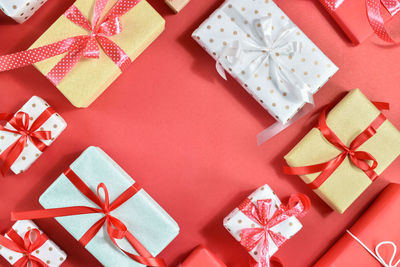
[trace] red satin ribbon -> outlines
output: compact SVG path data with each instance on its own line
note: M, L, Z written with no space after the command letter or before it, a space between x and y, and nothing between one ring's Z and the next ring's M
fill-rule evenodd
M94 8L94 13L91 24L84 16L76 6L72 5L63 15L77 25L87 30L89 34L71 37L48 45L4 56L0 56L0 71L5 71L33 64L58 55L67 53L50 71L46 76L53 84L58 85L61 81L82 58L100 58L100 52L99 45L110 59L123 71L130 65L131 61L129 57L116 43L108 38L118 34L122 31L122 26L120 21L120 17L133 8L141 0L119 0L110 11L106 14L104 19L100 21L100 18L109 0L96 0Z
M96 213L104 214L104 217L98 221L80 238L79 242L85 246L89 243L102 227L106 223L106 229L110 239L117 247L133 260L146 266L161 267L166 267L165 262L160 258L155 258L147 250L128 230L124 223L109 213L116 209L141 190L140 186L136 184L132 185L111 203L110 203L108 191L106 185L102 183L98 185L96 194L70 169L63 173L79 191L99 207L97 208L82 206L78 206L21 212L12 212L11 217L12 221L19 220L49 218ZM140 255L132 254L126 251L119 246L115 241L125 238ZM104 201L100 195L100 190L103 190L105 197Z
M11 125L10 129L0 125L0 131L4 131L16 134L21 136L21 137L0 154L0 159L3 163L1 166L0 170L3 176L4 176L21 154L27 144L28 139L43 153L48 146L42 140L51 140L52 136L50 131L37 131L52 115L56 113L53 109L49 107L30 125L30 119L29 114L23 112L19 112L13 116L13 114L5 113L0 113L0 121L7 121Z
M284 166L284 173L291 175L304 175L314 173L321 172L315 180L309 184L310 188L314 190L320 187L342 163L347 156L350 160L357 168L361 169L373 182L378 176L374 170L378 164L377 160L369 153L364 151L356 151L360 146L375 135L380 126L386 121L386 117L382 113L361 133L352 141L349 147L344 144L329 127L326 122L326 113L334 106L329 104L322 112L320 116L317 128L319 129L327 141L342 151L338 156L326 162L309 166L295 167ZM387 103L375 102L375 106L380 110L389 109L389 105ZM372 160L372 164L368 163Z
M390 43L394 43L392 44L399 43L392 39L390 35L386 29L384 21L381 12L381 5L382 3L392 16L396 14L396 13L400 11L400 2L397 0L365 0L366 2L367 14L369 22L373 30L378 37L384 41ZM332 13L339 7L343 0L326 0L322 3L328 11ZM352 1L348 0L346 1Z
M0 245L11 250L22 254L22 257L12 266L19 267L29 267L28 262L33 267L46 267L49 266L37 257L31 254L41 247L49 238L43 233L39 233L41 232L37 229L32 229L25 233L24 238L18 235L18 234L15 230L11 228L7 233L9 238L0 235Z
M269 267L272 262L282 265L279 260L272 258L270 259L268 235L278 248L287 240L282 234L278 233L271 229L272 228L293 216L298 217L302 217L307 213L311 206L310 200L306 195L300 194L291 195L287 206L282 204L276 210L274 214L271 214L271 208L275 204L272 199L258 200L256 205L248 198L239 205L239 210L250 219L263 227L257 228L246 228L241 230L241 245L245 247L249 252L258 246L257 252L258 252L259 261L256 266L261 267Z

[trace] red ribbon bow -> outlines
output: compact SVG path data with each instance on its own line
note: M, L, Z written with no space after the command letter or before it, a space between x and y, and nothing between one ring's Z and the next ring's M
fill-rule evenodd
M28 262L33 267L44 267L49 266L37 257L31 254L41 247L49 238L43 233L39 233L41 232L37 229L33 229L26 232L23 239L12 227L7 233L7 234L10 239L0 235L0 245L13 251L24 254L13 266L18 267L29 267Z
M16 134L22 136L0 154L0 159L3 163L0 170L4 176L21 154L27 144L28 138L42 153L48 146L42 141L47 140L51 140L52 136L50 131L38 131L39 127L41 127L55 112L52 108L48 107L30 126L30 115L24 112L19 112L15 115L7 113L0 113L0 121L7 121L14 129L10 129L0 125L0 131L4 131Z
M312 182L308 184L312 190L319 188L329 177L342 163L348 156L350 160L357 168L361 169L373 182L378 176L374 170L378 164L377 160L369 153L364 151L356 151L359 147L375 135L380 126L386 121L386 117L382 113L361 133L352 141L349 147L344 144L328 126L326 120L326 114L332 106L328 105L322 112L319 118L318 128L321 132L327 141L342 151L337 157L326 162L313 165L298 167L294 167L284 166L284 170L285 174L294 175L303 175L320 172L319 176ZM389 109L389 105L386 103L374 102L375 106L380 110ZM372 164L368 163L372 160Z
M0 71L4 71L29 65L62 54L67 53L62 60L58 62L46 76L53 84L58 85L60 82L83 57L88 58L99 58L100 54L99 44L108 57L123 71L127 68L131 62L129 56L114 42L107 38L119 34L122 30L120 17L130 10L140 2L140 0L119 0L114 6L106 15L104 19L100 21L100 18L109 0L96 0L94 8L94 13L91 24L84 16L76 6L72 5L63 15L77 25L89 31L88 35L80 35L64 39L55 43L32 49L0 57Z
M77 215L85 214L100 213L104 214L104 217L98 221L80 238L79 242L85 246L90 242L102 227L106 223L107 232L112 242L128 256L135 261L146 266L159 267L167 267L162 259L153 257L147 250L128 230L124 223L109 213L116 209L141 190L141 186L134 184L125 191L110 204L108 191L106 186L102 182L98 185L96 194L70 169L63 173L79 191L99 207L97 208L82 206L78 206L21 212L11 212L11 218L13 221L18 220L33 219L50 218ZM126 238L139 255L132 254L124 250L116 243L116 239L122 239ZM101 188L104 192L105 197L103 201L100 195Z
M258 200L256 205L248 198L239 206L239 210L249 218L261 226L258 228L246 228L241 231L241 245L245 247L248 251L251 251L258 246L257 252L258 252L259 261L256 266L261 267L270 267L270 250L268 236L269 236L278 248L287 240L281 233L275 232L272 228L293 216L300 217L304 216L307 213L311 206L310 200L306 195L300 194L296 194L292 195L287 206L281 204L272 215L271 213L271 209L275 202L271 199Z
M366 0L367 15L370 24L373 30L378 37L386 42L391 43L398 43L391 38L385 27L385 24L381 12L381 3L383 4L392 16L393 16L400 11L400 2L397 0ZM334 12L345 0L324 0L322 3L329 12Z

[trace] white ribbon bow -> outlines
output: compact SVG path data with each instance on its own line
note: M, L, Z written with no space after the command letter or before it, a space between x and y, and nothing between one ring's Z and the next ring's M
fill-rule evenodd
M296 27L290 24L288 20L284 21L280 32L276 38L273 38L273 30L272 17L263 17L256 20L252 26L251 32L256 33L256 36L251 35L250 40L238 40L233 42L231 46L223 49L216 65L218 73L226 80L225 72L222 66L222 60L226 60L228 64L234 65L238 62L247 66L243 72L245 76L254 75L261 67L265 65L269 67L269 72L272 82L283 92L289 91L296 99L300 99L305 102L313 104L313 95L310 88L298 75L287 68L280 60L280 56L292 56L297 53L300 53L301 45L300 41L292 41L295 37L297 31ZM243 62L246 58L247 62ZM251 59L248 64L249 58Z
M387 267L396 267L400 264L400 260L399 260L394 264L393 262L395 258L397 251L397 247L393 242L389 241L384 241L378 244L375 248L375 253L372 251L359 239L348 230L345 231L350 235L362 246L377 260L381 263L382 266ZM384 245L391 245L393 248L393 254L388 264L385 260L384 260L379 252L379 248Z

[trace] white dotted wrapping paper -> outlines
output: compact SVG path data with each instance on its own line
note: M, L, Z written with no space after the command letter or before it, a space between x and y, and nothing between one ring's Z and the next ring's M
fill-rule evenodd
M22 23L29 19L47 0L0 0L0 8L5 14L13 19L18 23Z
M235 208L223 221L224 226L239 243L241 239L241 233L243 229L250 228L262 228L261 225L253 221L240 211L239 208ZM289 239L302 229L302 225L299 220L295 217L291 217L270 229L275 232L279 233L287 239ZM258 200L271 199L273 203L271 210L271 214L274 214L277 208L281 203L279 199L276 195L268 185L264 185L251 194L248 198L255 204ZM268 234L269 247L269 251L270 257L277 252L278 248L272 240ZM257 253L258 246L248 253L257 261L259 260Z
M65 261L67 256L65 252L60 249L54 242L49 239L43 244L40 248L33 252L34 256L40 259L44 262L49 266L59 266ZM12 227L23 239L27 231L34 229L38 229L42 234L42 232L32 221L28 220L17 221ZM6 259L11 265L15 264L22 256L22 254L8 249L0 246L0 255ZM5 237L9 238L6 234Z
M272 0L227 0L212 14L209 16L191 36L217 61L223 49L232 45L235 41L242 40L246 40L250 38L258 38L252 36L251 31L243 28L255 26L255 21L264 17L271 17L273 25L273 37L276 37L280 32L284 21L288 20L290 24L297 28L297 32L292 41L300 41L302 47L301 52L291 56L280 56L280 61L292 71L299 75L310 88L313 94L317 92L337 71L338 69L326 55L295 25L290 20L282 10ZM243 70L247 67L240 64L232 64L223 58L221 58L222 67L234 78L276 119L284 124L288 122L303 106L305 102L278 88L270 78L268 66L262 66L257 72L250 75L243 75ZM251 61L251 59L245 61Z
M31 141L28 137L27 145L21 154L14 163L11 167L11 171L17 174L26 171L36 160L42 153ZM52 139L50 140L42 140L49 147L54 141L64 130L67 126L67 124L63 118L57 113L55 113L38 129L41 131L51 131ZM30 126L43 112L45 110L50 107L48 103L39 97L34 96L17 112L22 111L30 115ZM0 130L0 154L4 151L11 145L20 138L20 135ZM5 128L15 130L11 125L7 123Z

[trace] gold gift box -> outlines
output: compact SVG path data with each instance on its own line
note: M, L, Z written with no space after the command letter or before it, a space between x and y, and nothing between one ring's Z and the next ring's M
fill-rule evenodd
M121 73L121 69L100 49L100 59L92 59L82 58L68 74L64 78L57 87L75 107L88 107ZM122 48L132 61L144 51L161 33L164 29L165 25L165 21L151 6L147 1L143 0L120 18L122 26L122 32L109 38ZM88 34L88 31L75 24L62 15L30 48L34 48L56 42L69 37ZM40 62L34 65L44 76L66 55L62 54ZM92 18L95 0L77 0L74 4L90 22ZM114 6L117 0L110 0L106 7L103 16Z
M346 146L349 146L351 142L377 118L380 112L362 93L358 88L349 92L329 113L327 117L327 124ZM313 191L320 197L333 209L340 213L344 212L362 193L372 182L368 176L360 169L353 165L348 156L344 161L320 187ZM294 167L298 167L322 163L332 159L339 155L341 151L325 139L318 129L314 128L284 157L289 166ZM379 176L400 154L400 132L393 124L386 120L377 131L377 133L356 150L369 152L377 160L378 165L375 171ZM300 176L305 183L310 183L314 181L320 173L314 173Z

